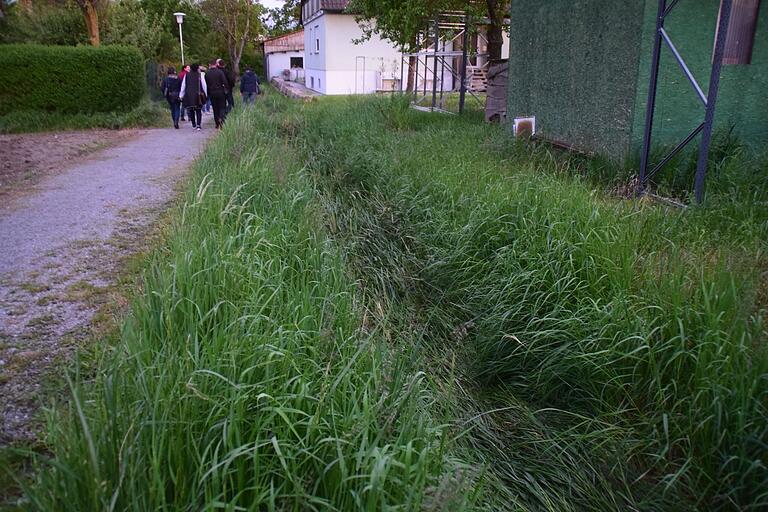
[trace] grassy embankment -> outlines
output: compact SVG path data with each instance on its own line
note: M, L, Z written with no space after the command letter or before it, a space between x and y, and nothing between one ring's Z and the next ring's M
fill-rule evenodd
M585 160L514 145L503 132L470 119L422 115L395 101L327 101L309 110L294 136L327 199L331 230L349 251L349 261L372 301L390 300L390 318L399 318L401 332L422 331L430 375L449 375L458 383L449 389L448 417L455 416L468 463L487 462L497 505L517 503L536 509L757 509L768 507L768 367L766 315L768 292L768 224L766 167L738 153L719 155L705 208L681 210L640 202L613 199L597 184L616 169ZM678 192L685 167L662 186Z
M52 461L30 493L33 508L103 509L201 508L382 510L389 505L405 510L449 510L478 507L496 510L729 509L766 506L767 496L765 306L766 185L737 157L725 162L705 208L682 211L612 199L591 185L571 159L512 145L502 132L469 119L424 115L382 99L323 101L305 107L271 96L254 112L232 120L198 167L186 203L170 231L167 249L156 254L119 344L104 355L100 372L77 378L75 397L64 418L51 423Z
M86 114L86 113L67 114L56 112L30 111L21 111L13 112L0 116L0 134L41 132L52 131L95 129L99 128L108 129L117 129L166 126L170 125L170 114L165 103L155 102L145 99L135 108L127 112L106 112Z
M449 457L442 428L432 420L425 376L414 370L408 358L389 349L379 325L364 320L368 314L358 299L336 248L322 231L322 212L297 160L286 151L274 125L265 125L257 115L233 117L196 167L192 186L168 233L167 246L156 254L143 277L143 290L136 298L118 344L105 352L96 373L77 375L71 405L51 422L48 443L53 457L27 494L32 510L108 510L295 510L320 509L355 510L463 508L472 498L473 474Z

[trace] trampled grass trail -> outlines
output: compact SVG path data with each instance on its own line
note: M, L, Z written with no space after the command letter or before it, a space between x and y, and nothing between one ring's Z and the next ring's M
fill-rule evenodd
M183 206L147 270L118 344L103 355L97 370L75 375L71 405L50 422L50 454L27 498L35 510L516 510L758 510L768 506L768 357L766 350L766 199L765 165L728 153L719 160L707 208L683 210L612 198L602 184L615 168L513 143L502 130L474 119L423 114L389 98L324 99L306 106L269 94L255 109L233 117L199 165Z
M197 167L186 200L168 230L167 246L154 255L117 346L106 352L96 373L76 375L70 407L51 421L49 444L52 457L28 492L29 508L39 510L408 510L462 508L473 500L475 474L448 456L442 427L430 415L431 396L423 376L406 357L389 349L379 328L362 324L366 312L332 242L324 235L323 215L298 161L284 148L273 124L267 125L254 113L233 117Z
M751 159L734 145L720 144L721 154L715 153L707 207L684 210L612 198L605 190L622 179L621 170L612 165L513 144L505 132L468 118L431 116L411 110L400 100L327 100L308 112L295 137L326 200L334 233L372 301L386 295L392 302L389 316L400 317L403 334L417 326L427 350L429 374L447 372L454 381L451 413L466 429L458 441L467 462L487 464L489 471L493 509L516 505L535 510L759 509L768 507L768 369L766 318L768 229L766 163ZM659 187L675 193L689 169L682 160L678 171Z

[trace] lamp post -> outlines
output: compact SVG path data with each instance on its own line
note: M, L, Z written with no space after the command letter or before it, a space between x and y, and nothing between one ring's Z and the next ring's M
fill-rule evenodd
M185 63L184 57L183 44L183 39L182 26L184 19L185 13L181 12L175 12L174 15L178 24L179 28L180 45L181 51L181 63L183 67Z

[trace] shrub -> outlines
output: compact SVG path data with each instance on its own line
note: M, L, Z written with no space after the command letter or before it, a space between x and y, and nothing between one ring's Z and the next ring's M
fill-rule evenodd
M63 47L32 45L5 45L0 53L0 66L5 77L3 86L0 90L0 114L23 110L31 110L67 113L82 113L126 111L135 107L145 94L144 59L139 50L122 46L88 47Z

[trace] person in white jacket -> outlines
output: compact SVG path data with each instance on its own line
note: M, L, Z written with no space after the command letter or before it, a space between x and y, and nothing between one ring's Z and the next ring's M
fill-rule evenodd
M194 130L201 130L202 112L202 105L207 101L207 85L205 79L205 74L200 71L198 64L191 64L189 73L186 73L182 82L179 97L182 102L183 107L187 110Z

